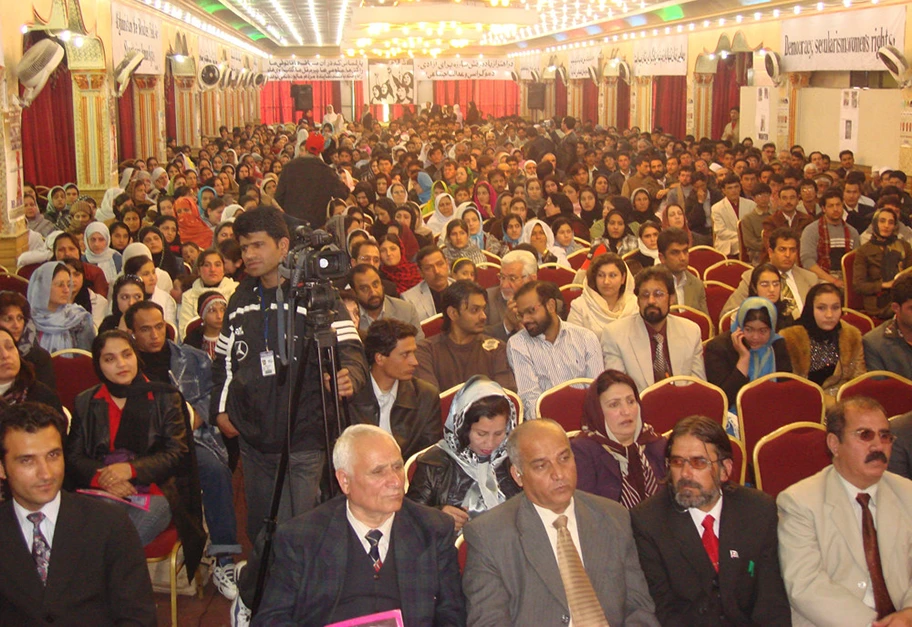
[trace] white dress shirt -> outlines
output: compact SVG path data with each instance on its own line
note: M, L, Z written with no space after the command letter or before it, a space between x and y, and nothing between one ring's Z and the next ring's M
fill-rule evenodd
M383 392L380 388L372 374L370 378L374 393L379 405L380 412L379 427L392 435L390 417L392 408L397 397L399 380L395 380L394 384L388 392Z
M698 508L693 507L688 509L689 514L690 514L695 525L698 533L701 538L704 532L703 523L705 517L711 515L714 517L713 528L714 533L717 539L720 537L720 521L723 497L720 493L720 498L709 512L705 512Z
M346 502L346 516L348 521L361 543L366 553L369 554L371 546L369 541L366 536L375 527L370 527L358 520L351 511L350 502ZM378 544L378 549L381 562L384 562L389 549L391 538L391 529L396 513L390 515L384 523L380 526L376 527L382 534L381 538Z
M56 524L59 514L61 499L59 490L54 499L46 504L38 511L42 512L45 516L44 520L40 523L39 528L50 546L53 548L53 541ZM34 537L34 524L26 518L32 512L27 510L14 500L13 507L28 549L31 554Z
M860 503L855 499L859 493L866 493L871 497L868 506L873 519L876 523L877 483L864 490L859 489L850 483L841 475L837 473L839 479L846 491L855 516L859 536L863 535L862 516L862 508ZM873 587L871 583L869 572L866 581L863 603L872 609L876 609Z

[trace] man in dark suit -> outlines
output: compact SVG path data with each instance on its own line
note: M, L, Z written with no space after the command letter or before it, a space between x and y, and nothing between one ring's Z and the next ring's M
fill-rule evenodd
M500 285L487 288L487 305L486 312L487 324L485 328L485 334L505 342L511 335L522 327L513 299L514 292L527 283L537 280L538 265L534 255L527 251L518 250L508 252L501 261Z
M575 625L659 625L637 556L627 511L616 502L576 490L576 465L567 435L557 423L547 418L523 423L510 434L507 445L512 477L525 491L469 523L463 530L468 549L463 585L466 594L470 625L565 625L572 620ZM572 545L566 545L568 531Z
M774 500L762 492L728 483L732 470L732 449L727 435L720 424L702 416L692 416L677 423L669 439L666 451L669 466L668 487L646 500L631 512L631 521L642 567L656 606L656 614L663 625L717 625L746 624L786 626L791 624L791 613L779 567L777 532L777 512Z
M283 524L276 534L273 564L259 612L254 616L253 625L320 625L400 608L405 625L465 625L465 602L460 587L459 572L452 519L439 511L405 500L403 460L397 443L385 432L372 425L352 425L338 438L333 451L334 472L345 498L340 497Z
M156 625L156 613L151 584L138 534L124 511L117 506L88 497L60 492L64 476L63 440L66 432L66 420L49 407L36 403L23 403L5 410L0 418L0 477L8 482L13 499L0 505L0 546L4 546L4 557L0 562L0 625L30 625L52 622L59 625Z
M560 141L557 150L557 169L567 172L571 165L577 162L578 158L577 153L577 145L579 142L579 137L575 131L576 121L572 116L565 116L561 122L561 129L564 134Z

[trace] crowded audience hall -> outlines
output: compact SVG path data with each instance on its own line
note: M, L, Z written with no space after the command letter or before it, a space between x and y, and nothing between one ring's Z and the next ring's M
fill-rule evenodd
M0 623L84 625L777 625L912 626L912 209L904 47L910 4L875 0L721 8L705 0L679 5L504 0L448 2L311 2L313 27L273 4L227 1L210 10L195 2L40 0L3 8L0 64L4 184L0 186L0 535L8 555L0 564Z

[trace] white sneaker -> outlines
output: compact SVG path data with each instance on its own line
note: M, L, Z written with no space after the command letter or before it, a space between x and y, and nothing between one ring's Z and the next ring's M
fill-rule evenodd
M212 575L212 579L218 591L226 598L233 601L238 595L238 590L236 578L236 565L232 563L221 566L216 562L211 571Z
M230 612L231 624L232 627L249 627L251 619L251 611L244 603L240 595L236 594L235 598L233 599ZM243 561L236 564L234 570L234 576L235 582L238 580L241 570L246 566L247 562ZM237 591L236 583L235 585L235 591Z

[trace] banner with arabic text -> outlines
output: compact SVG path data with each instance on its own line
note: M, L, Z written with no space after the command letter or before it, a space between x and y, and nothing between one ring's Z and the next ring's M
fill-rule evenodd
M417 80L459 80L463 79L482 80L511 80L511 73L515 68L514 60L505 58L447 58L443 59L425 58L415 59L415 68Z
M599 57L600 49L594 46L570 50L569 79L590 79L589 68L594 68L597 73L599 66Z
M532 80L533 78L532 72L541 72L541 59L539 54L520 57L520 78L523 80Z
M636 40L634 44L633 63L633 72L635 76L687 76L688 35L674 35L660 38L656 37Z
M221 60L219 53L219 44L214 40L204 36L199 36L199 60L201 64L211 64L218 65Z
M367 73L368 63L365 58L298 58L270 59L267 72L269 80L280 81L353 81L364 80Z

